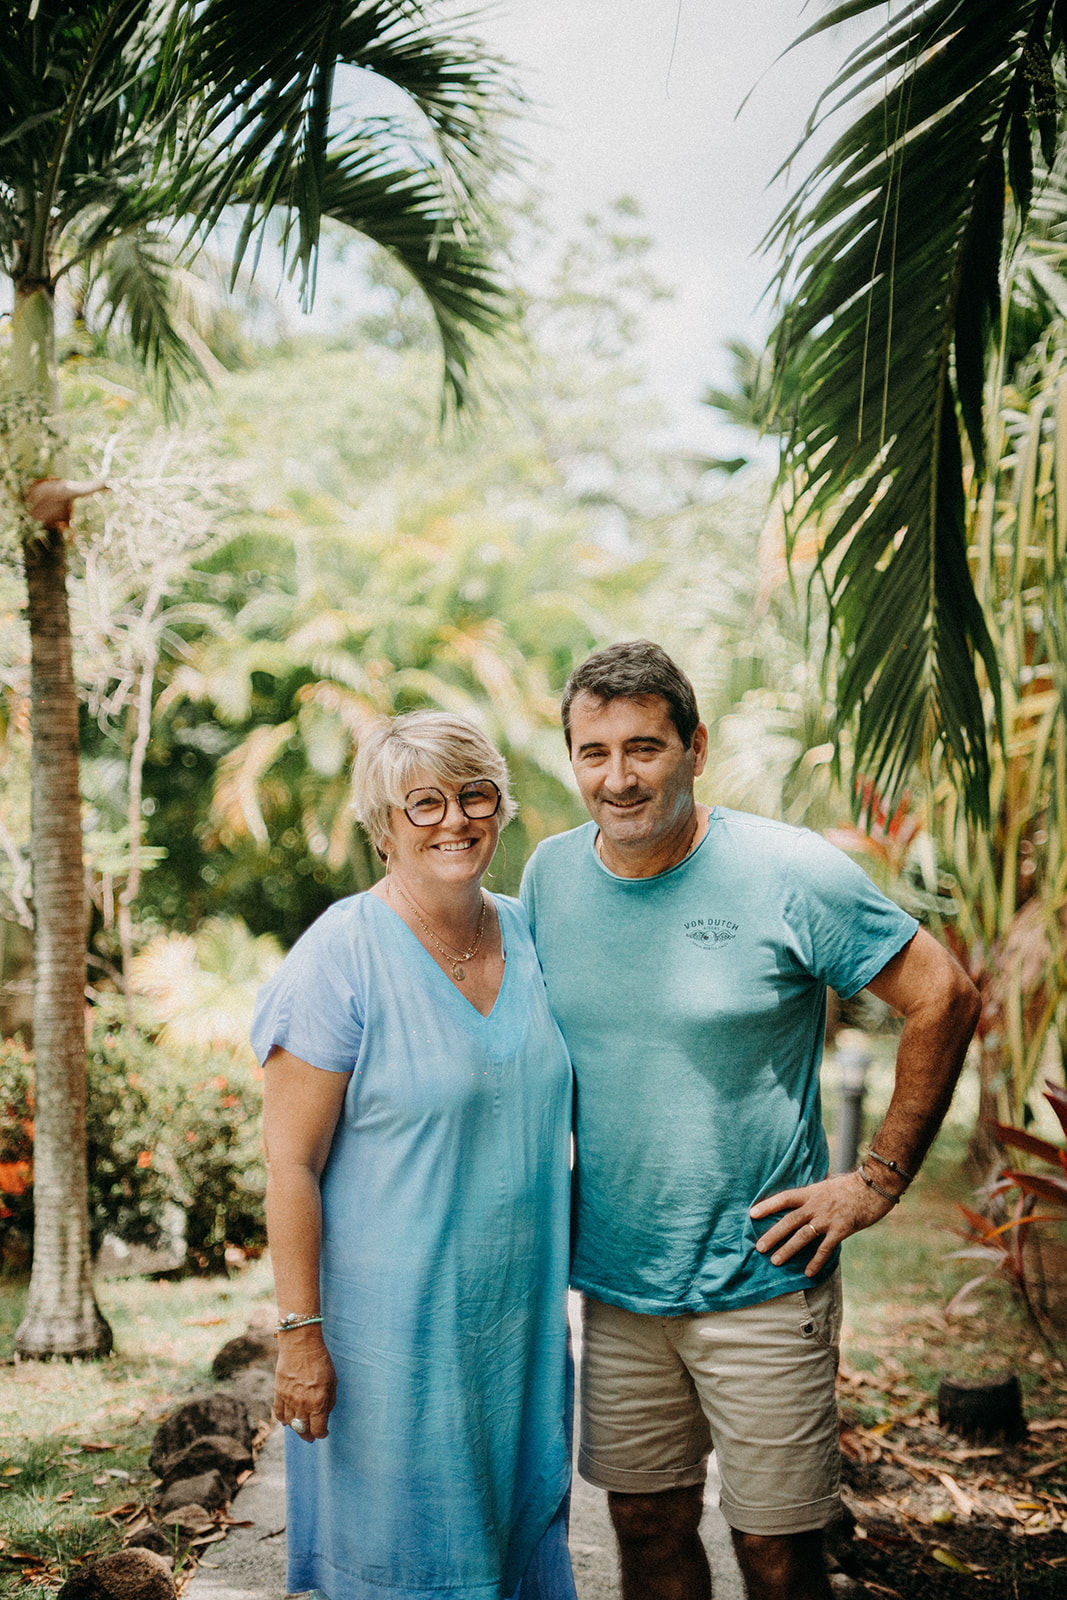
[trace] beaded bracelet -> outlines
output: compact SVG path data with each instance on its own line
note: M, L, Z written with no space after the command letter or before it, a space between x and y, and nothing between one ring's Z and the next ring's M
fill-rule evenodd
M873 1159L900 1177L907 1184L914 1182L914 1176L904 1171L895 1160L883 1156L871 1147L869 1146L864 1159Z
M296 1313L290 1313L280 1318L275 1331L276 1334L310 1325L321 1324L323 1320L321 1315L302 1316Z
M857 1174L867 1187L894 1205L899 1204L903 1196L893 1194L882 1187L866 1174L861 1164L856 1170Z

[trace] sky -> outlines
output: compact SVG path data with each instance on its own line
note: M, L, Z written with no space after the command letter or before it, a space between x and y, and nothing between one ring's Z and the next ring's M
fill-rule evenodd
M729 367L722 343L735 336L760 344L772 323L771 306L759 303L775 271L773 258L758 255L761 240L790 194L788 183L771 179L793 149L819 96L864 31L837 29L782 57L793 40L816 20L824 6L799 0L499 0L478 21L478 33L517 67L517 76L533 106L515 132L536 162L546 216L562 232L624 193L638 200L656 246L649 265L675 292L673 300L653 310L643 351L652 388L672 416L672 437L696 448L733 447L699 397L708 384L728 381ZM795 176L809 169L804 157Z

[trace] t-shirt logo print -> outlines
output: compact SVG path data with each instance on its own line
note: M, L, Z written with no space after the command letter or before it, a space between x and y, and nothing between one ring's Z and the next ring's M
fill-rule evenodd
M687 938L695 944L709 949L721 946L733 940L739 931L739 925L726 919L712 918L697 918L684 924L684 931Z

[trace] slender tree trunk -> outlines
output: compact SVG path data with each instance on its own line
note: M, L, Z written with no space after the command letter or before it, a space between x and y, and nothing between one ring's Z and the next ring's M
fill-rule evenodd
M966 1163L979 1186L991 1180L1006 1153L993 1134L991 1123L1004 1119L1005 1111L999 1100L997 1090L1003 1074L1002 1046L998 1041L991 1049L984 1039L978 1052L979 1100L978 1111L969 1142Z
M15 1339L19 1356L91 1357L109 1352L112 1333L96 1305L91 1282L86 1147L85 991L87 917L82 856L78 712L66 583L66 549L63 529L46 527L23 542L31 649L31 845L34 915L34 1051L35 1055L34 1260L26 1313ZM40 287L17 301L14 337L18 375L28 395L54 400L50 293Z

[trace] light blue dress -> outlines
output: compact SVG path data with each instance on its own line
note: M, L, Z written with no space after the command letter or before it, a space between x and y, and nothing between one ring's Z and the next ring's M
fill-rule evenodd
M310 1445L287 1434L287 1526L290 1592L319 1588L332 1600L382 1600L383 1591L403 1593L404 1600L441 1600L442 1591L471 1600L507 1600L522 1585L523 1600L573 1597L562 1510L570 1479L565 1301L568 1268L571 1075L565 1046L551 1016L523 909L512 899L494 896L508 958L494 1010L484 1018L452 984L399 917L375 895L361 894L334 905L309 929L259 996L252 1041L262 1061L276 1044L324 1071L353 1072L322 1181L323 1225L321 1276L324 1337L338 1373L338 1397L326 1440Z

